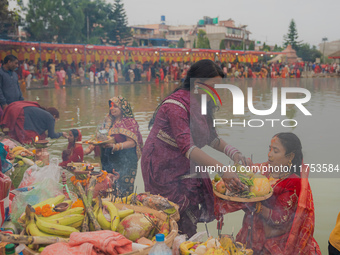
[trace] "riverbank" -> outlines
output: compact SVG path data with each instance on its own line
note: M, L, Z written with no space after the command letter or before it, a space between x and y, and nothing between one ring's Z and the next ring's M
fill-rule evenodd
M68 84L67 82L65 86L59 86L62 87L85 87L95 85L93 86L110 85L122 85L120 86L135 84L154 84L156 80L152 80L148 82L146 78L146 77L141 76L142 80L141 81L131 82L127 81L126 82L124 78L119 78L117 83L104 83L96 84L92 82L87 78L85 79L83 84L81 84L79 77L72 79L72 84ZM43 84L43 80L32 80L29 88L22 84L21 85L22 90L48 89L52 89L57 87L54 84L54 79L51 79L46 87ZM316 74L312 71L308 72L302 72L301 78L333 78L340 77L340 74L332 73L322 73ZM173 82L177 83L181 82L178 80ZM289 79L297 79L295 78L286 78ZM281 78L276 78L279 79L283 79ZM248 78L251 79L253 78ZM163 83L165 82L160 82Z

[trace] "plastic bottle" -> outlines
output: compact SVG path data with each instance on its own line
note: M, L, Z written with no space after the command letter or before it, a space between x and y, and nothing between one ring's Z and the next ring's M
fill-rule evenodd
M14 255L16 254L15 249L15 245L13 244L9 244L5 246L5 254L7 255L11 255L9 254Z
M149 255L172 255L172 252L170 248L165 244L164 239L165 238L164 234L156 234L156 243L152 248L149 253Z

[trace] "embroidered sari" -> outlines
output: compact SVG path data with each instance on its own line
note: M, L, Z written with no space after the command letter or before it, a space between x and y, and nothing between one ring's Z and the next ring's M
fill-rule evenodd
M295 174L292 174L286 178L279 180L272 184L273 194L270 198L262 202L264 206L270 209L269 219L264 219L261 215L254 213L253 216L251 210L247 207L247 203L243 203L229 202L215 197L215 213L217 218L223 219L223 214L230 213L239 210L244 210L245 214L242 227L235 240L247 245L247 248L253 248L254 255L261 254L285 255L296 254L321 254L318 244L313 237L315 216L314 213L314 207L312 193L308 180L308 170L304 167L300 177ZM261 165L268 165L266 163Z
M116 172L120 174L118 181L119 189L124 196L133 193L134 186L137 170L137 163L141 155L141 151L143 146L143 142L138 123L133 117L133 115L128 103L124 105L125 100L119 107L122 111L124 117L119 121L115 123L113 118L109 113L106 117L104 121L103 127L109 130L109 135L115 138L116 143L120 143L124 142L129 138L133 140L136 145L135 147L112 152L112 148L105 148L101 147L101 158L102 168L109 173Z

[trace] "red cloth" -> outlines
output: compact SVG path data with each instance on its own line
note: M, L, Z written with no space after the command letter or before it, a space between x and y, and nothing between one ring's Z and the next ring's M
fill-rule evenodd
M39 134L34 131L30 130L24 130L24 107L28 107L31 106L40 108L40 106L37 102L25 101L17 101L12 103L6 107L1 119L0 125L4 125L4 126L9 128L9 136L13 139L23 144L32 143L32 138L39 137L39 140L44 140L46 137L45 133Z
M72 233L70 237L70 241L67 243L58 243L47 246L40 255L53 255L57 254L70 255L113 255L127 253L132 251L132 242L126 238L122 235L116 232L107 230L102 231L86 232L81 233L77 232Z
M75 162L82 162L83 160L84 153L83 148L81 144L73 143L69 143L67 149L71 150L71 154L67 161L66 160L60 163L59 166L67 166L68 163ZM82 135L79 129L78 131L78 136L77 141L81 141L82 139Z
M312 194L308 180L308 172L306 171L301 174L301 178L293 173L289 178L280 180L273 184L273 195L268 199L262 202L263 205L271 210L271 216L267 221L260 215L255 213L251 221L251 212L248 203L244 203L228 202L215 197L215 213L218 218L223 214L233 212L241 209L245 211L245 214L242 227L235 240L245 244L250 242L250 233L252 233L252 248L255 254L273 254L277 255L296 254L321 254L318 244L313 237L314 227L314 207ZM265 223L275 229L287 230L286 232L278 236L265 238ZM252 230L248 229L253 223ZM261 165L268 165L266 163Z

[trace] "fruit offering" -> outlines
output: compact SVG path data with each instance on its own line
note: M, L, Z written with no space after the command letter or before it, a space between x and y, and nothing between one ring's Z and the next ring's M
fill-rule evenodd
M226 187L225 183L221 177L217 174L212 182L214 190L224 195L235 197L246 198L262 197L272 192L272 189L269 180L265 176L258 173L254 174L253 172L248 172L243 169L241 165L237 164L235 165L237 174L242 184L244 184L244 189L240 191L228 190Z
M180 245L180 254L183 255L213 255L211 254L218 255L252 255L253 251L250 249L246 249L242 244L238 242L234 242L233 239L226 235L225 235L218 239L210 237L206 242L198 242L186 241Z

